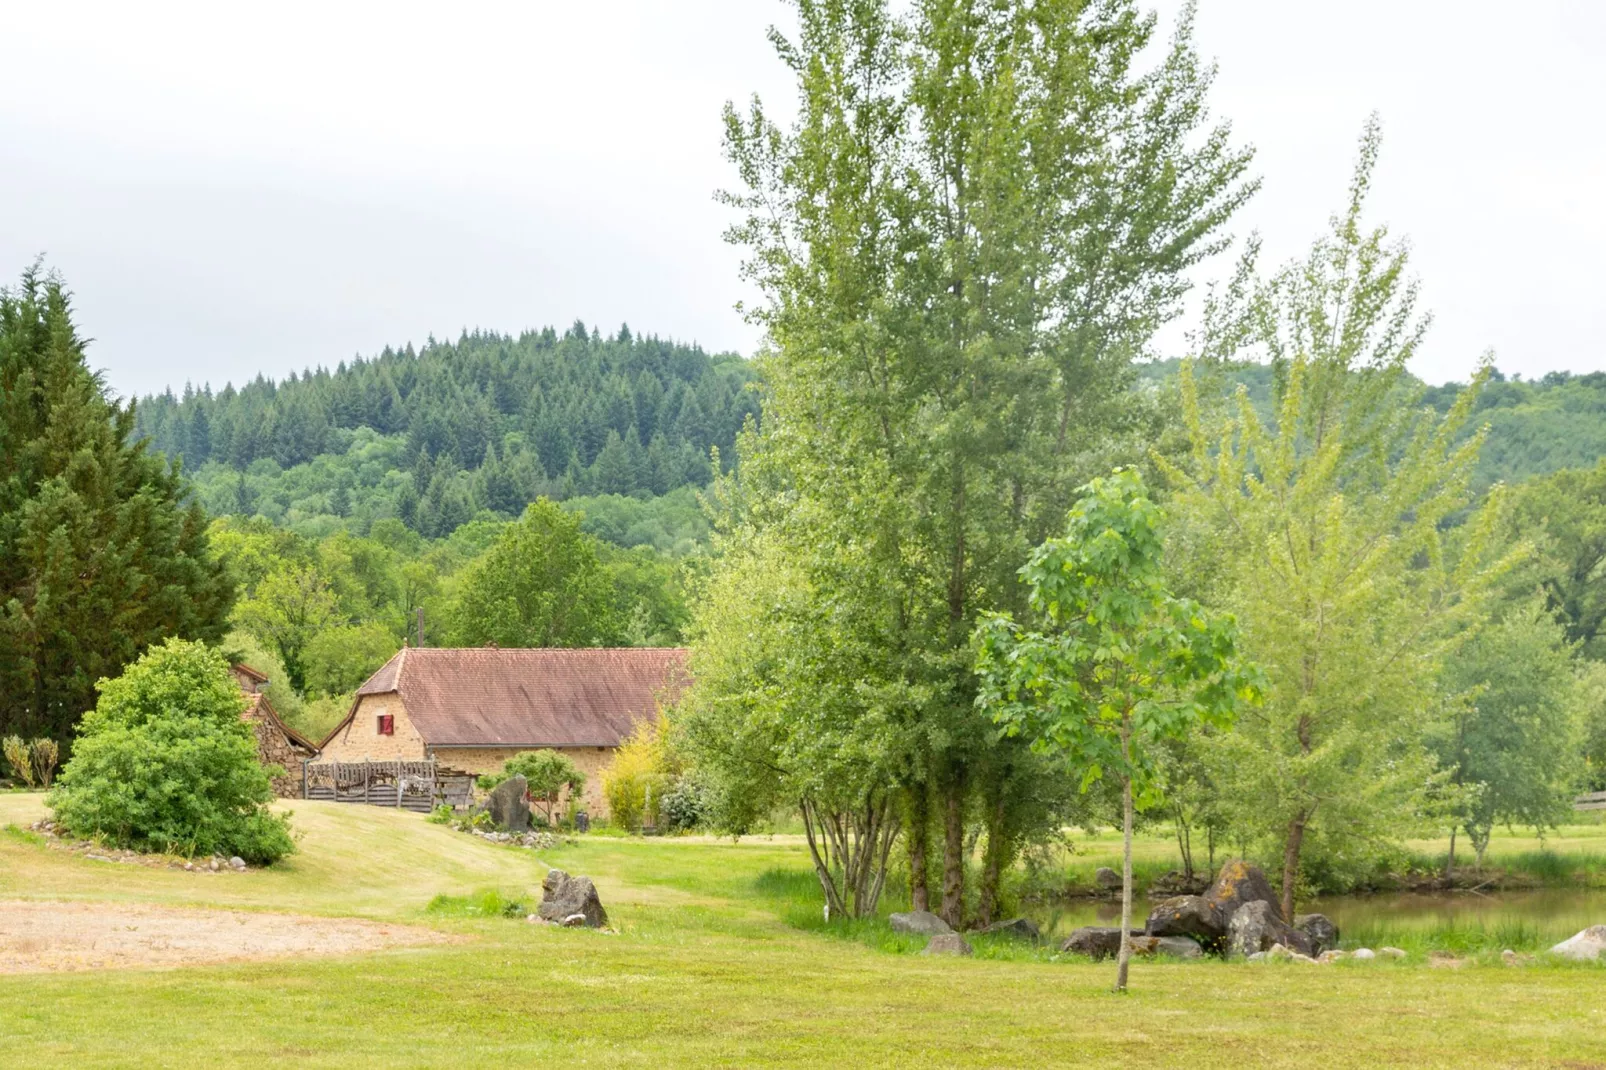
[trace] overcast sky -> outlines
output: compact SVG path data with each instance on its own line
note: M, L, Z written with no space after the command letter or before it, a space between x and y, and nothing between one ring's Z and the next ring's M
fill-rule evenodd
M0 279L13 278L39 253L69 281L94 362L123 393L271 375L477 326L509 332L582 318L750 353L757 337L732 308L745 295L712 192L730 180L719 150L719 108L756 90L779 102L792 93L762 34L786 9L763 0L526 3L233 5L5 3L0 89ZM1601 309L1606 287L1606 5L1594 0L1531 0L1525 6L1473 0L1199 0L1198 47L1221 65L1214 104L1256 152L1264 189L1235 229L1258 229L1276 260L1300 253L1341 201L1359 131L1372 109L1382 113L1386 138L1372 214L1409 238L1436 326L1415 370L1432 381L1465 377L1483 350L1522 374L1606 369Z

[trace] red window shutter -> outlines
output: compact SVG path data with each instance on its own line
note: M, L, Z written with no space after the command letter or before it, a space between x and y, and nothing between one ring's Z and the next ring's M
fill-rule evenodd
M378 728L379 734L386 735L394 735L394 724L393 715L379 715L378 722Z

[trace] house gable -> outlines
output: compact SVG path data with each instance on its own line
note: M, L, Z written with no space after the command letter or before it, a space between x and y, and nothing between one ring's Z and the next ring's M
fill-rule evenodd
M320 749L323 759L355 762L366 760L417 760L426 757L426 743L409 716L400 693L392 691L378 694L360 694L346 718L324 742ZM381 717L391 717L391 731L388 735L380 731Z

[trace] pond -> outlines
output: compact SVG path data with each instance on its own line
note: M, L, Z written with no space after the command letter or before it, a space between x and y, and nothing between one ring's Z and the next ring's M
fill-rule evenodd
M1482 894L1465 892L1438 894L1402 893L1324 897L1300 903L1298 912L1321 912L1338 924L1344 945L1424 942L1494 944L1530 949L1550 946L1594 924L1606 924L1606 889L1545 889ZM1062 939L1080 925L1119 925L1119 900L1063 900L1054 902L1029 904L1024 912L1048 935ZM1139 897L1133 902L1134 928L1141 928L1153 901Z

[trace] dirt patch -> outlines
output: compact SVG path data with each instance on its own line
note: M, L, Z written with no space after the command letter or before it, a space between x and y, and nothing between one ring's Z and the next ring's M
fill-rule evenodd
M0 974L126 968L162 968L293 955L339 955L394 947L449 942L452 936L424 928L351 919L333 919L312 916L164 907L153 905L27 901L0 901Z

